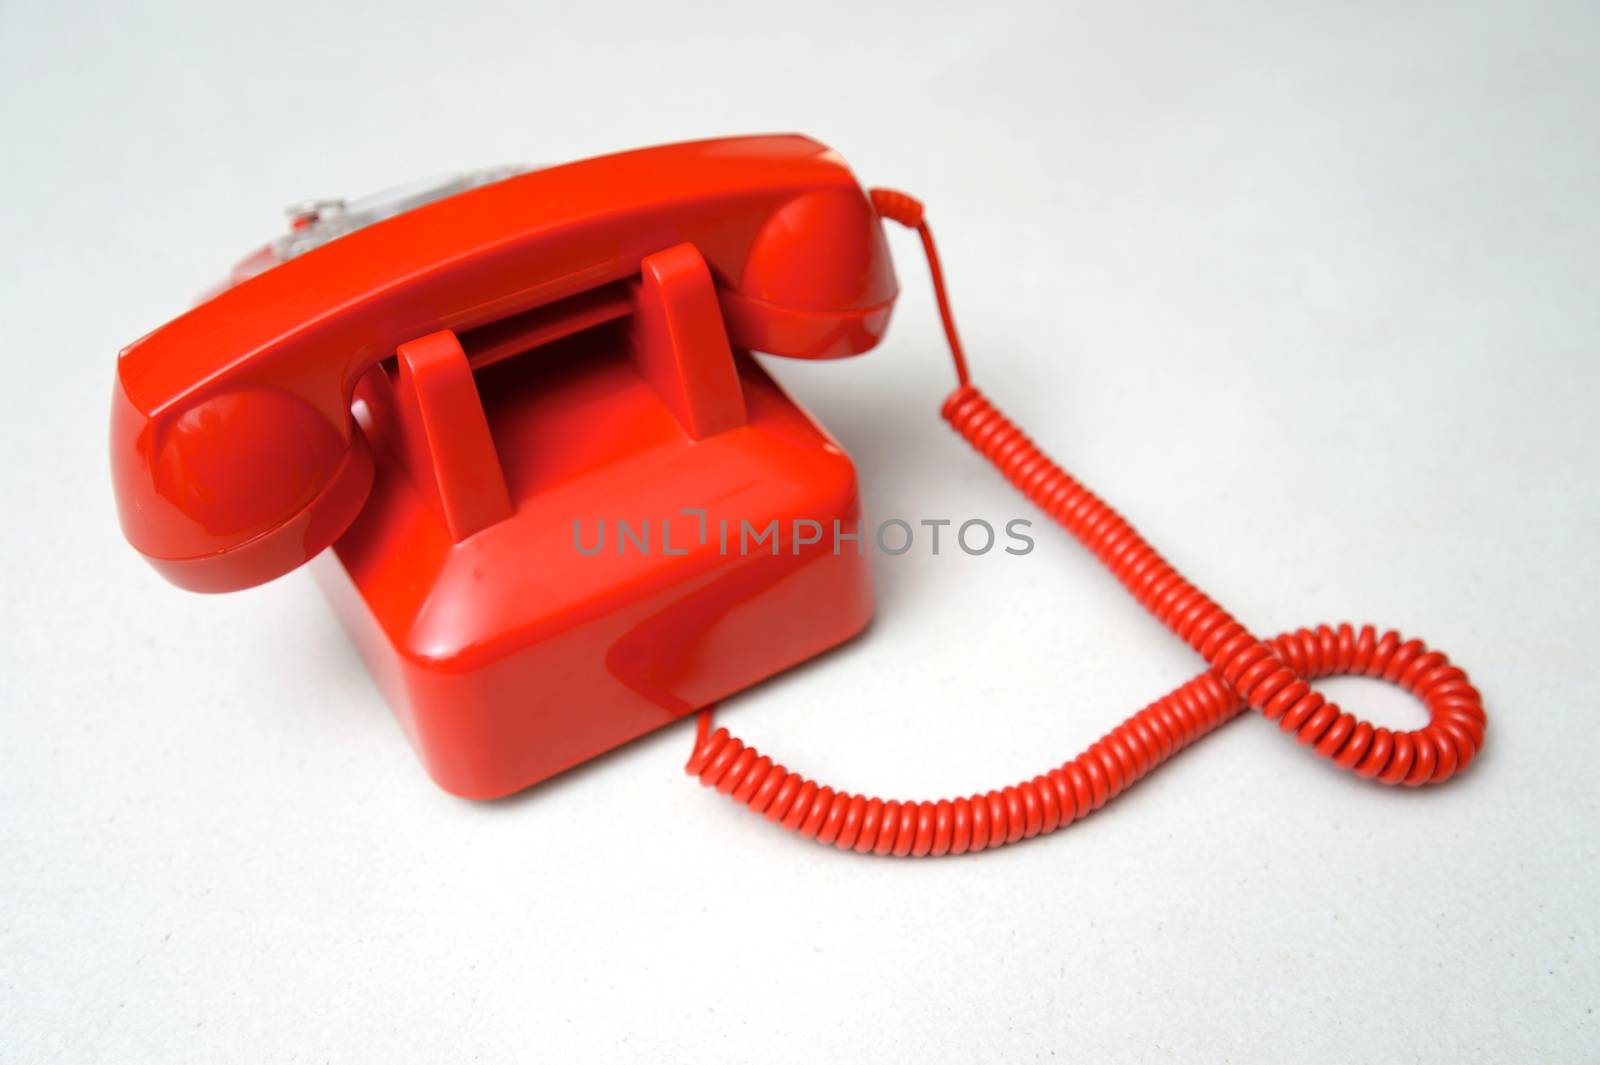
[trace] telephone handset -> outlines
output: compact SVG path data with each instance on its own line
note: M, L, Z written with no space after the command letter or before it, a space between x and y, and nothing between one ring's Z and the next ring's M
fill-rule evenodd
M121 353L112 410L112 464L122 526L130 542L175 584L204 592L248 588L314 560L313 569L433 777L452 793L484 799L518 790L663 724L701 711L690 772L772 820L837 847L888 854L963 853L1049 832L1092 811L1181 748L1250 705L1334 763L1386 783L1437 783L1467 765L1482 744L1485 714L1464 673L1416 640L1342 624L1259 640L1163 561L1124 520L1048 459L971 384L921 204L899 191L862 189L836 153L802 136L758 136L662 146L538 170L471 174L378 207L313 202L295 212L291 233L243 262L223 290ZM747 352L813 359L861 354L883 338L897 289L881 221L916 229L927 257L960 385L944 404L945 418L1025 494L1100 557L1139 600L1207 660L1208 671L1132 717L1075 760L1013 787L945 802L890 803L816 786L709 725L714 702L857 634L871 615L870 577L864 553L844 549L862 516L853 466ZM1432 720L1411 733L1375 728L1322 699L1307 682L1336 672L1385 677L1418 694ZM728 530L830 529L835 537L778 534L729 547Z
M123 525L130 541L173 582L203 592L233 590L269 580L313 558L347 528L365 501L373 462L349 412L357 386L370 370L404 343L440 331L560 332L563 301L575 321L596 308L582 297L637 276L645 257L682 244L694 247L713 276L729 344L793 357L827 358L864 352L882 336L897 291L884 240L871 206L837 156L804 137L767 137L662 146L519 175L429 204L342 237L246 279L129 346L119 360L113 419L113 465Z

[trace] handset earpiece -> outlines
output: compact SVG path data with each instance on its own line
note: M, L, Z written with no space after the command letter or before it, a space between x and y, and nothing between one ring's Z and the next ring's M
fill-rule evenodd
M282 575L315 557L345 530L363 505L372 484L373 462L366 440L353 422L339 428L306 399L282 389L257 384L222 390L160 418L143 414L127 397L119 378L112 416L114 476L120 485L145 485L146 490L118 492L122 522L127 537L162 574L180 586L194 591L221 592L251 587Z
M823 360L859 354L873 347L884 335L898 290L887 245L877 213L860 187L852 184L804 192L772 212L752 240L735 288L721 295L731 339L737 345L785 357Z

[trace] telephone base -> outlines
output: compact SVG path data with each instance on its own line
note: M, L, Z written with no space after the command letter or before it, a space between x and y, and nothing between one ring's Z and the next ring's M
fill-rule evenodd
M483 800L518 791L743 689L849 639L867 626L872 608L870 570L860 542L833 538L858 531L860 514L855 470L845 453L743 352L733 353L747 422L699 439L691 438L637 365L620 330L606 327L563 342L571 350L507 362L479 372L485 412L505 473L513 514L457 542L399 462L380 461L367 508L312 569L428 771L444 790ZM379 455L396 445L383 439L384 411L365 425Z

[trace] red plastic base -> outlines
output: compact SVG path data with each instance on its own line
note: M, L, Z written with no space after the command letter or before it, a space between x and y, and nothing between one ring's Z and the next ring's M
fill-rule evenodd
M722 411L740 423L696 439L648 354L653 340L618 320L481 371L474 376L513 512L456 541L438 503L401 460L380 461L367 508L313 569L431 775L447 792L483 800L517 791L796 664L859 633L872 614L869 561L847 540L836 551L833 530L856 532L860 505L854 468L842 450L743 352L730 355L744 409ZM420 416L398 397L428 381L427 356L413 359L410 382L398 369L363 387L363 426L380 457L415 442L442 401L423 392ZM753 542L775 520L777 538Z

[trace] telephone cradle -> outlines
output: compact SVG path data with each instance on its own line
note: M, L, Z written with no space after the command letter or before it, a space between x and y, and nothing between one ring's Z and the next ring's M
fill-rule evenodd
M1122 518L1048 458L971 383L923 205L903 192L861 188L836 152L801 136L755 136L661 146L542 169L481 172L363 202L319 201L294 209L289 233L243 260L219 291L120 354L111 417L111 465L124 534L171 582L196 591L226 592L270 581L308 562L432 778L450 793L482 800L515 792L699 710L689 772L774 822L842 850L914 856L973 852L1053 831L1092 812L1163 761L1250 706L1325 759L1382 784L1440 783L1467 765L1481 748L1486 721L1478 691L1438 650L1370 626L1316 626L1262 641L1180 575ZM820 786L711 726L712 704L857 635L872 616L871 579L852 461L750 354L829 360L864 353L883 339L897 292L883 222L916 230L927 260L959 383L942 408L947 421L1026 496L1099 557L1138 600L1201 655L1208 668L1057 768L1012 786L953 800L890 802ZM1309 682L1335 673L1382 677L1418 695L1431 720L1411 732L1375 727L1322 698Z

